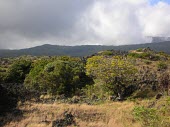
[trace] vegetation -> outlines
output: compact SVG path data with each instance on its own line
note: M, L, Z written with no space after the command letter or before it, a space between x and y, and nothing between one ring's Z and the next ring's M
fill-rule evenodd
M145 126L152 127L158 127L161 125L158 125L159 121L160 123L158 115L156 111L156 109L152 108L146 108L142 106L137 106L139 107L135 107L133 112L134 112L135 119L141 121L143 125L143 126L147 127Z
M111 95L113 95L113 94L117 96L122 100L123 98L123 93L125 93L126 88L134 83L135 76L136 70L133 66L133 64L126 59L120 56L106 58L102 56L95 56L93 57L88 59L87 62L86 66L87 74L90 75L96 79L101 80L104 84L103 88Z
M158 102L154 100L150 101L147 105L139 106L135 106L133 110L133 114L135 119L141 122L143 127L169 127L170 125L169 117L170 113L169 115L170 108L169 107L170 103L170 99L169 97L167 98L162 99L160 100L162 101Z
M168 67L166 63L161 61L161 63L160 61L157 65L158 70L166 70Z
M33 89L50 94L54 95L58 95L65 94L66 96L70 96L75 94L75 92L77 92L89 82L92 80L86 76L84 67L84 63L78 58L64 57L60 57L50 62L44 59L37 62L34 66L25 80L25 85L30 88Z
M129 115L131 112L131 120L143 126L156 126L160 127L169 126L170 121L167 117L169 114L169 100L168 98L169 94L170 74L169 76L170 57L164 53L158 53L148 48L129 51L129 53L121 51L108 50L94 54L91 56L81 58L77 57L61 56L50 57L46 56L36 57L28 56L12 58L1 58L0 63L0 94L1 92L0 101L3 103L0 110L1 112L6 107L7 111L12 111L21 104L27 103L32 101L46 104L49 103L75 103L93 105L101 105L111 101L123 101L123 103L133 103L132 109L127 111ZM52 123L59 124L57 121L63 121L68 122L66 115L69 114L74 122L76 115L72 113L67 113L63 119L58 119ZM157 105L157 104L162 96L165 98L164 103ZM107 113L102 115L109 119L109 113ZM146 103L149 98L149 102L155 104L151 105ZM107 119L103 124L108 123ZM103 109L102 113L107 111ZM153 98L159 99L157 101ZM67 125L73 125L64 123Z
M7 77L6 78L7 82L12 83L23 83L27 74L29 73L31 65L31 61L23 60L18 60L14 62L9 68L7 73Z

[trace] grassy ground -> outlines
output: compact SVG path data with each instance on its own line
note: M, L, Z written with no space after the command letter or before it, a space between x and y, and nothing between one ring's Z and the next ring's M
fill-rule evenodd
M71 113L74 117L75 123L76 121L76 126L85 127L140 127L140 124L136 122L135 121L132 114L132 111L135 105L134 102L113 102L97 105L92 105L80 104L82 105L76 104L64 104L62 103L46 104L26 102L24 105L20 105L19 108L22 112L22 118L21 115L16 116L8 114L7 118L13 120L9 122L3 127L52 127L52 121L55 121L56 119L60 119L63 117L63 113L66 111L71 112Z
M56 102L51 104L30 102L26 102L23 104L19 104L18 107L19 110L13 113L8 113L5 118L0 117L1 122L3 119L4 127L52 127L54 121L64 119L64 114L66 111L71 114L75 117L73 117L75 124L70 125L67 127L76 127L74 126L81 127L170 127L170 97L163 97L158 100L153 98L153 99L142 100L138 99L132 101L116 102L107 102L100 104L95 105L79 104L69 104Z

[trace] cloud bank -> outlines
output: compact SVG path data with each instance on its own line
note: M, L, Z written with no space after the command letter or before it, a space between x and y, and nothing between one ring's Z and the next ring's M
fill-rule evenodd
M151 0L83 0L75 0L73 1L63 0L7 0L0 0L0 48L21 48L30 47L47 43L59 45L77 45L92 44L115 45L131 44L144 43L149 42L148 36L170 36L170 6L167 2L161 1L156 2L151 4Z

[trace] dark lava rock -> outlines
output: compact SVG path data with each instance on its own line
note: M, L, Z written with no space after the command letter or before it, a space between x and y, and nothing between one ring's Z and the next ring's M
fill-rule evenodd
M70 112L69 114L66 110L66 112L64 112L64 118L62 119L58 119L55 121L53 121L52 126L53 127L65 127L73 125L76 126L75 119L74 121L74 117Z
M160 99L163 95L160 93L159 92L156 96L156 99Z

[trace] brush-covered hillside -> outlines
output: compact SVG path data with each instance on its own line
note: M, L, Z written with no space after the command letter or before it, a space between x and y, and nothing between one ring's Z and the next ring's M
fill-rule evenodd
M24 56L12 58L0 58L0 112L0 126L9 127L13 126L30 127L66 127L70 126L91 127L170 127L170 121L169 117L170 107L169 87L170 83L170 56L163 52L158 52L148 48L139 48L139 49L127 51L105 50L86 57L54 56Z

